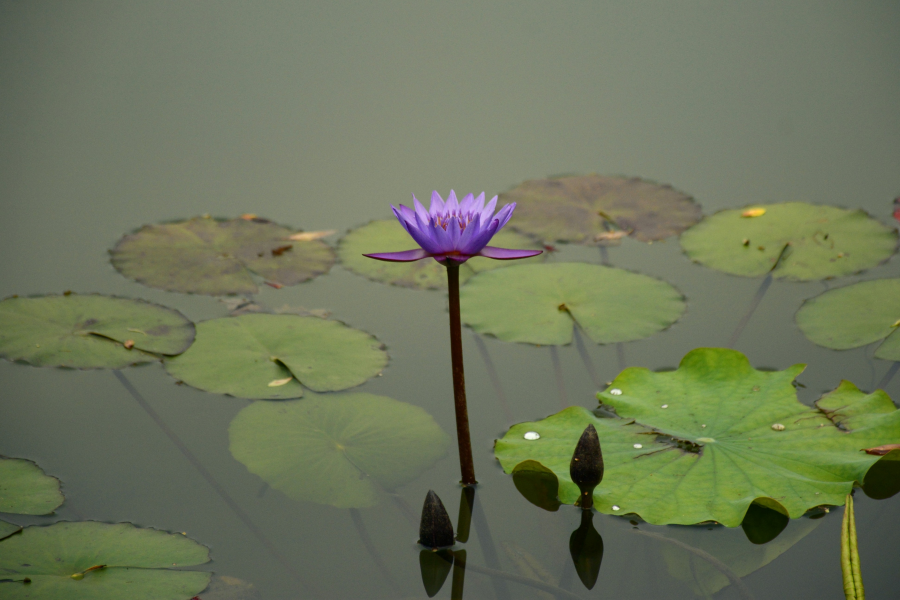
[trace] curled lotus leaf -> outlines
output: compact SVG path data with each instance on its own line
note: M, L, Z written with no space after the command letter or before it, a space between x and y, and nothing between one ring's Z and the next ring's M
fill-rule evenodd
M417 244L395 219L373 221L347 233L339 243L338 252L341 262L348 270L378 282L419 289L447 289L446 268L433 259L403 263L374 260L362 255L375 252L398 252L415 248ZM541 245L530 238L504 228L492 238L490 244L497 247L517 249L541 249ZM509 262L474 256L459 267L460 283L464 282L477 273L508 266ZM547 253L515 262L542 262ZM515 221L515 214L511 222Z
M888 360L900 361L900 336L897 332L900 327L900 278L866 281L830 290L806 301L797 312L795 319L802 332L815 344L829 348L841 350L859 347L883 340L875 353L875 357Z
M605 476L594 492L595 508L609 514L637 514L652 524L693 524L713 520L729 527L740 525L752 501L795 519L818 505L842 505L855 482L863 483L867 470L880 459L862 450L900 440L900 413L882 390L867 395L847 381L809 407L799 402L792 381L805 367L799 364L779 372L754 370L744 354L728 349L700 348L687 353L676 371L656 373L644 368L627 368L598 396L603 406L618 413L618 418L600 418L582 407L570 407L542 421L514 425L495 446L495 454L506 472L511 472L520 462L533 459L553 471L560 481L559 495L561 502L573 504L579 492L569 476L569 462L578 439L587 425L593 423L599 435L605 464ZM541 438L529 441L523 434L532 430Z
M211 295L250 294L259 292L253 274L276 286L295 285L328 271L335 260L333 250L319 239L296 239L295 231L259 218L220 220L199 217L172 223L147 225L134 233L124 236L110 252L112 264L120 273L145 285L170 291Z
M645 242L660 240L680 233L700 220L701 210L691 197L666 185L662 185L636 177L614 177L593 174L582 176L570 176L526 181L515 188L500 195L501 202L517 202L515 216L509 225L517 230L543 240L603 244L613 243L625 234Z
M563 345L571 342L574 326L579 326L595 343L604 344L642 339L667 328L682 315L686 308L683 295L670 284L651 277L611 267L582 263L548 263L533 265L519 265L480 274L469 281L460 291L462 321L479 333L494 336L504 341L548 345Z
M303 395L303 387L316 391L336 391L356 386L377 375L387 363L388 357L381 343L371 335L337 321L283 314L279 315L252 313L238 316L209 320L197 324L197 339L188 351L164 362L169 374L196 388L212 392L253 399L277 399L296 398Z
M36 366L82 368L120 368L135 364L156 361L163 355L179 354L189 347L194 338L194 325L178 311L146 301L98 295L65 294L26 298L13 297L0 301L0 356L12 360L20 360Z
M40 467L31 461L23 459L0 457L0 513L9 513L35 515L49 514L63 503L64 498L60 490L60 481L54 477L46 475Z
M274 403L258 402L245 407L234 419L229 427L230 449L236 459L274 488L297 500L305 500L344 508L372 506L378 503L382 489L392 491L414 480L446 453L450 439L424 409L386 397L357 393L310 397L299 400Z
M796 281L808 281L850 275L873 267L888 259L896 250L898 233L861 211L828 206L792 202L724 210L706 218L683 234L680 239L683 250L694 261L714 269L736 275L751 277L763 276L771 271L773 277Z
M183 600L202 592L209 583L211 573L173 569L201 564L209 561L208 549L183 535L137 527L128 523L110 524L88 521L84 522L60 522L52 525L27 527L20 533L0 541L0 596L6 600L21 600L39 598L46 600Z

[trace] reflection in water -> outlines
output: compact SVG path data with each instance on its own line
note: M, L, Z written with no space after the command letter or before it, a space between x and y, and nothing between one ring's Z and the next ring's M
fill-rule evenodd
M441 589L449 573L454 560L452 551L448 550L436 550L422 549L419 555L420 570L425 591L429 598L434 597Z
M741 526L749 541L758 545L766 544L776 538L787 526L790 520L788 516L777 511L753 502L750 506L742 521Z
M571 556L577 573L584 586L589 590L593 588L597 580L603 556L603 541L601 535L597 532L592 523L593 511L583 509L581 517L581 524L571 535L569 545Z
M558 500L559 484L557 476L549 469L536 461L527 460L516 465L512 472L513 481L516 488L524 498L534 505L551 512L557 512L562 503Z
M863 491L868 497L878 500L890 498L900 492L900 451L894 450L883 457L870 468L864 479Z

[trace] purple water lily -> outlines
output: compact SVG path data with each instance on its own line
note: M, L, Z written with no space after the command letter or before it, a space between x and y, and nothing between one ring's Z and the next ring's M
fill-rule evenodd
M392 205L393 212L404 228L421 247L410 251L368 254L364 256L380 260L396 262L409 262L431 257L445 265L460 264L475 256L481 256L502 260L526 258L541 254L541 250L523 250L499 248L487 246L491 238L509 221L516 204L511 202L494 215L497 199L496 195L485 207L484 192L476 198L471 194L466 195L461 202L457 201L455 192L451 190L446 203L435 190L432 194L430 210L426 211L414 195L414 210L400 204L399 210Z

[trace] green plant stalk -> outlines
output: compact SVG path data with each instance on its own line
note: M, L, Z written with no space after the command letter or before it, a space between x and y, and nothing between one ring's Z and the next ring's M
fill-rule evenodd
M852 495L848 494L846 500L845 510L842 523L841 538L841 562L844 592L847 600L864 600L865 596L861 575L858 551Z
M461 329L459 289L459 264L447 264L449 299L451 354L452 370L458 443L460 464L462 475L462 484L466 486L476 484L469 428L465 387Z

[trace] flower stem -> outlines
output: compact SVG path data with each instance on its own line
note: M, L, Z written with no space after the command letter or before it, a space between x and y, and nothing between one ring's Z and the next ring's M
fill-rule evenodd
M461 472L463 485L476 485L468 420L465 387L462 344L459 291L459 266L455 264L446 265L448 277L450 323L451 355L457 431Z

